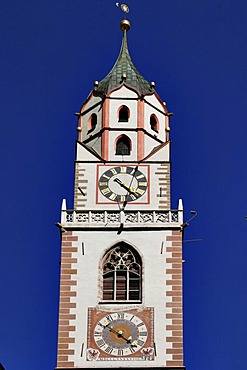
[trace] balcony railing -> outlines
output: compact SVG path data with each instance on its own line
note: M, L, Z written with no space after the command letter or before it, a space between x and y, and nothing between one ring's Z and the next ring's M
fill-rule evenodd
M118 226L119 224L123 224L127 226L152 226L156 227L165 226L173 226L177 227L183 223L183 211L181 210L138 211L101 211L93 210L89 211L75 210L62 210L61 219L62 225L66 225L67 227L78 226L78 227L83 226L87 227L104 226Z

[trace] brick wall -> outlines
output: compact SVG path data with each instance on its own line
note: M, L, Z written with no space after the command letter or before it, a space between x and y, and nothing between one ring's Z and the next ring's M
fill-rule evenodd
M77 263L77 258L73 258L73 253L77 253L77 247L73 246L73 242L78 240L77 236L73 236L73 231L62 232L62 245L61 260L60 291L59 314L58 343L57 368L61 368L74 367L74 362L69 361L69 355L74 355L73 344L75 340L74 338L70 337L70 333L75 331L74 321L76 317L75 314L71 313L72 309L76 308L76 303L72 302L73 298L76 294L72 287L77 285L77 281L73 279L74 274L76 274L77 270L72 268L72 264Z
M74 195L74 209L81 209L85 208L85 204L87 200L88 185L88 181L85 177L85 169L81 168L81 164L76 162L75 167L75 176ZM84 192L85 196L83 196L78 188L80 188Z
M167 246L166 250L167 254L166 261L168 265L166 273L172 278L166 281L169 288L166 293L168 300L166 304L166 318L167 324L166 329L172 334L165 340L170 343L171 348L167 348L167 354L169 358L167 361L166 366L183 366L183 321L182 282L182 233L177 230L172 232L172 236L167 236L167 241L171 242L172 246Z
M160 165L155 172L158 181L158 185L160 190L159 194L156 195L159 199L159 203L158 208L161 209L170 209L170 165L171 164L168 163L164 164L160 164Z

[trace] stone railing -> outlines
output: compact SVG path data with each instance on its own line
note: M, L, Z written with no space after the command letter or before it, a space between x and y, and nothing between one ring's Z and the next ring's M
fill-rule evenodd
M168 226L172 226L179 227L183 222L183 210L170 210L148 211L101 211L93 210L89 211L73 210L62 210L61 219L61 224L68 227L73 226L83 227L108 226L108 227L115 226L119 226L120 223L126 226L144 226L144 225L157 227Z

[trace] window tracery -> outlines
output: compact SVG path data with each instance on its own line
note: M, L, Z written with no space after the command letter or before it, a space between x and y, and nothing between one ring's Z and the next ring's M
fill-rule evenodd
M103 300L110 301L141 301L141 273L142 275L141 259L137 252L123 243L121 243L109 251L104 258L103 267Z

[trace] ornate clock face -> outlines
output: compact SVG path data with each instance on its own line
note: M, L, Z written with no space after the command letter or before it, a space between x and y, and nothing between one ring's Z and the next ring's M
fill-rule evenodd
M148 333L147 328L144 322L138 317L130 313L120 312L112 313L100 319L97 323L94 329L94 340L99 349L110 355L115 356L127 356L132 354L140 350L145 344L147 339Z
M103 196L112 201L119 202L129 202L137 200L144 195L147 189L148 183L146 176L136 167L126 166L117 166L109 169L102 174L99 179L98 184L99 189Z

